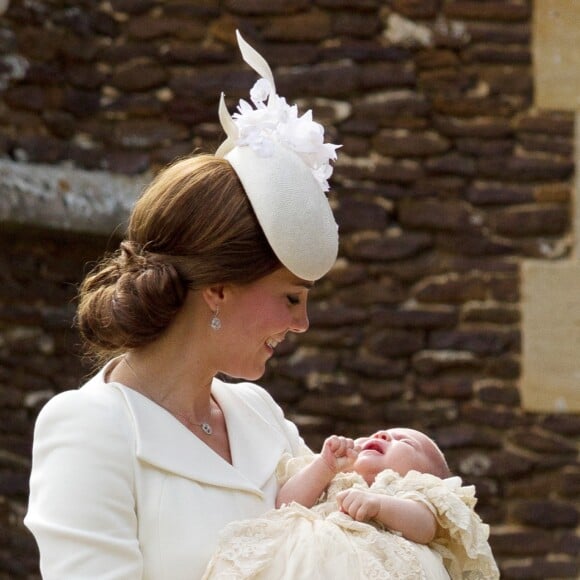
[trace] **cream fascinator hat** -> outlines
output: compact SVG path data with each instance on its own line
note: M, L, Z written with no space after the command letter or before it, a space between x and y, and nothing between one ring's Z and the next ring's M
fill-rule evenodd
M290 106L283 97L277 96L272 72L265 59L236 32L238 44L244 61L261 76L250 92L251 104L241 99L237 111L230 117L222 92L219 108L219 119L228 137L214 154L229 161L241 181L259 222L272 249L283 265L300 279L314 281L326 274L335 262L338 250L338 229L325 193L328 189L328 179L332 173L331 160L335 160L338 146L324 142L324 128L312 120L311 110L299 118L296 105Z

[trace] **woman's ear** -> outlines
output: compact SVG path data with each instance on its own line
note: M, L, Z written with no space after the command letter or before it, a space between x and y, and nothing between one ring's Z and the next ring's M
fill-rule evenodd
M225 294L225 285L221 284L207 287L201 290L201 293L203 298L211 311L215 311L218 310L223 302Z

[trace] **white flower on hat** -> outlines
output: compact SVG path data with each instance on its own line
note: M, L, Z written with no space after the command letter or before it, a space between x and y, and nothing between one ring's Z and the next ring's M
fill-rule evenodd
M250 92L250 96L252 101L257 107L264 106L264 101L266 101L271 92L273 88L271 82L264 78L260 78L254 85Z
M272 85L268 79L262 77L254 85L250 92L250 96L255 108L245 100L241 99L236 113L232 116L239 132L236 145L249 146L261 157L270 157L273 151L273 143L277 142L296 152L309 167L324 192L329 190L328 180L332 174L333 169L329 161L337 159L336 150L340 146L324 142L324 126L312 120L312 113L310 109L299 118L296 105L289 106L285 99L274 92Z

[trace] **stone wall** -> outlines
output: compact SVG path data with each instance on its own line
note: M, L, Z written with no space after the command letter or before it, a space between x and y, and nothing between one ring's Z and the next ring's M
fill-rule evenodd
M0 22L0 155L5 161L1 171L33 171L42 177L42 164L62 165L70 172L104 170L137 180L175 157L196 149L212 151L222 138L217 120L217 95L224 89L231 109L248 91L256 77L241 61L233 41L235 27L270 60L280 94L314 111L314 117L329 126L329 140L345 144L333 178L332 200L341 232L340 260L312 292L310 331L284 343L263 381L315 449L329 432L357 434L400 423L430 431L446 452L453 470L477 486L480 514L492 527L492 545L505 579L577 578L579 574L580 416L524 412L519 389L521 351L520 264L526 258L557 260L568 256L572 248L573 114L534 109L531 57L532 0L473 1L429 0L266 0L74 0L11 0ZM123 219L122 211L109 221L110 232L83 223L64 232L54 221L18 219L32 197L4 178L0 216L0 578L35 578L35 545L20 523L25 510L32 424L40 407L53 393L79 385L90 370L78 357L78 338L72 326L75 288L91 261L116 244L114 229ZM49 196L88 199L76 179L55 180L45 186Z

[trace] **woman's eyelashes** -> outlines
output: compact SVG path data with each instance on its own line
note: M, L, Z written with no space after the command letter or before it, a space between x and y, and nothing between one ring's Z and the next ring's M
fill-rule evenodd
M300 297L295 295L287 295L287 298L290 305L296 305L300 304Z

